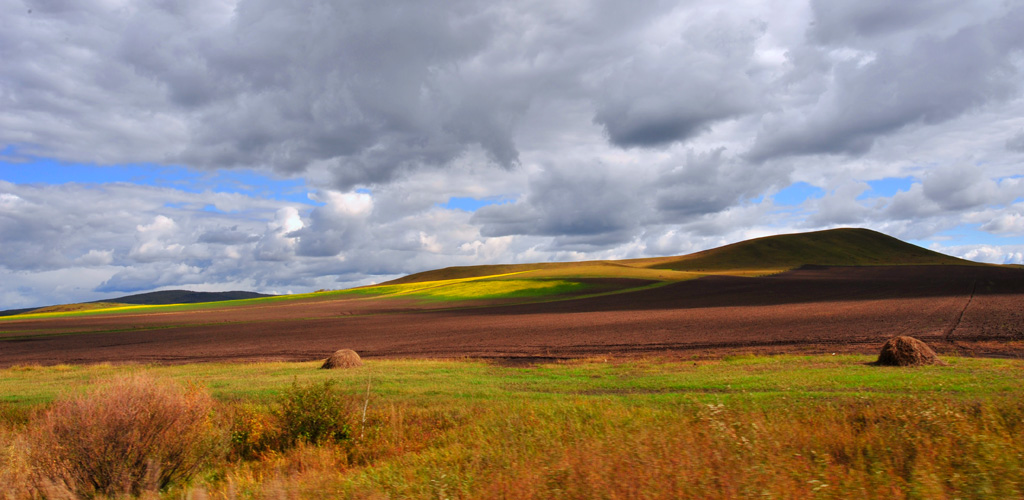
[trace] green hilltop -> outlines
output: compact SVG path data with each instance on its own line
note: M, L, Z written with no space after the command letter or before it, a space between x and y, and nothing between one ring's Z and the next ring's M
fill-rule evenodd
M684 256L667 259L651 267L662 269L694 271L707 271L774 268L781 269L791 269L807 265L832 266L944 265L961 265L974 263L926 249L878 232L866 229L843 228L813 232L778 235L749 240Z

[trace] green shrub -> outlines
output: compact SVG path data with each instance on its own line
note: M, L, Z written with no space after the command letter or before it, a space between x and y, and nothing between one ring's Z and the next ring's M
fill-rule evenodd
M335 387L335 381L328 380L323 382L301 385L294 383L285 393L282 398L279 412L286 442L291 445L299 441L314 444L330 441L342 441L350 438L351 430L348 420L353 411L352 405Z
M213 418L214 402L207 392L194 387L186 388L146 376L134 376L115 380L91 393L58 400L34 422L32 462L42 482L60 485L82 496L134 494L162 489L172 483L186 481L225 449L223 439Z

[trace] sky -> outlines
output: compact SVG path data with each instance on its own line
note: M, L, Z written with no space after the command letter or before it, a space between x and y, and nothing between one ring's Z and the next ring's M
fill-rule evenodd
M160 289L293 293L351 287L445 266L680 255L759 236L842 227L866 227L945 253L983 262L1024 264L1024 29L1024 4L1005 0L617 1L486 1L68 0L0 0L0 239L0 309L86 301Z

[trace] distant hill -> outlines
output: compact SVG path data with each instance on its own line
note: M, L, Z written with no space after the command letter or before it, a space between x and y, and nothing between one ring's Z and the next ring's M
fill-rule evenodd
M924 265L962 265L975 263L929 250L872 230L845 228L822 231L772 236L749 240L676 258L665 259L651 268L692 271L705 270L728 270L768 268L794 268L806 265L835 266Z
M27 313L28 313L40 308L25 308L21 309L12 309L8 310L0 311L0 317L6 316L10 316Z
M130 295L112 299L105 299L97 302L142 305L186 304L224 301L268 297L273 295L244 291L212 292L200 292L184 290L169 290Z
M566 280L621 279L661 282L689 280L709 275L762 276L810 265L827 266L967 265L986 266L919 247L875 231L864 229L843 228L821 231L771 236L744 241L688 255L611 261L591 261L450 267L418 273L370 287L484 277L490 280ZM185 304L260 298L270 295L242 291L220 292L196 292L184 290L173 290L138 294L89 303L0 312L0 316L39 312L70 312L113 307L126 304L144 305Z
M214 292L199 292L184 290L169 290L130 295L112 299L105 299L87 303L59 305L33 308L15 309L0 311L0 317L31 313L62 312L80 311L115 307L121 305L150 305L185 304L228 301L233 300L269 297L273 295L242 291Z
M487 276L528 271L531 278L573 275L632 277L656 277L657 271L689 273L741 273L745 271L782 271L808 265L839 266L932 265L982 265L977 263L938 253L872 230L855 228L841 228L829 230L763 237L683 256L634 259L615 261L596 261L452 267L413 274L387 283L394 284ZM670 279L677 276L663 276Z

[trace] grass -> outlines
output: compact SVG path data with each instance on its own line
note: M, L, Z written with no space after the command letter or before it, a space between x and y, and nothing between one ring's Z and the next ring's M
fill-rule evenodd
M120 374L143 372L159 377L199 383L208 387L215 397L224 400L268 400L295 382L316 382L335 379L343 390L355 392L365 387L367 371L372 371L374 395L400 398L402 402L425 403L436 397L472 402L503 401L513 399L557 399L565 396L659 401L684 400L722 402L730 399L827 398L841 396L878 398L933 394L974 397L987 397L1021 392L1017 378L1024 374L1024 366L1016 360L966 358L947 358L949 366L917 370L878 368L868 364L874 358L856 355L806 356L741 357L687 362L639 359L604 363L598 359L583 362L543 364L528 368L503 367L480 361L413 360L369 360L370 368L336 371L316 370L321 361L302 363L211 363L163 366L98 364L94 365L19 366L0 370L0 402L16 406L45 404L63 393L81 391Z
M510 277L522 274L518 272L478 277L372 286L344 290L336 293L373 296L378 297L411 297L427 299L452 300L465 300L526 297L539 297L562 294L576 291L586 288L586 284L564 280L547 280L515 279Z
M250 460L236 459L218 464L193 483L163 492L172 499L201 490L216 498L315 497L329 495L344 498L681 498L1017 498L1024 493L1024 444L1019 439L1024 423L1024 363L1018 360L947 358L948 366L907 369L869 366L870 356L822 356L734 357L717 360L641 359L593 359L516 368L469 360L368 360L363 368L327 371L315 369L319 363L200 364L168 366L122 365L19 367L0 370L0 432L11 444L0 455L0 475L13 484L26 484L18 467L19 425L56 398L75 396L121 375L142 375L206 387L229 415L243 408L248 422L273 422L272 411L290 388L329 383L361 405L371 384L366 421L354 410L348 423L352 437L342 442L269 451Z

